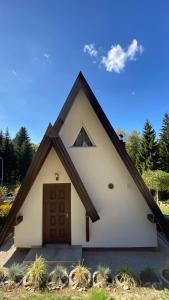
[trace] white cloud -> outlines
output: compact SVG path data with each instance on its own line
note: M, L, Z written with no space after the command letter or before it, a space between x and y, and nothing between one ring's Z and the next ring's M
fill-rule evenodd
M142 53L144 50L142 45L138 45L138 43L136 39L135 38L129 46L127 52L127 56L128 56L130 60L134 60L137 53L138 54L142 54Z
M52 63L50 56L48 53L44 53L43 55L47 63L50 64Z
M95 49L94 44L87 44L85 45L84 46L83 51L91 56L96 57L98 53L99 52Z
M107 56L103 56L101 62L105 67L108 72L112 72L113 71L118 73L123 69L124 69L126 61L126 54L123 50L119 44L115 46L114 46L108 51Z
M143 46L142 45L138 45L138 43L136 39L133 39L133 40L126 50L121 47L121 45L117 44L118 45L113 45L109 51L108 50L107 55L102 57L101 62L104 66L108 72L113 72L120 73L125 67L128 60L135 60L137 55L140 54L142 54L143 50Z

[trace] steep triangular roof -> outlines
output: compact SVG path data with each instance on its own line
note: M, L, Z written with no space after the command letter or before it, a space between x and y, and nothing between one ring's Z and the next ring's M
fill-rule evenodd
M156 222L161 228L169 241L169 226L167 221L155 201L146 185L143 180L141 176L134 165L126 151L124 146L118 137L116 133L101 107L99 103L87 82L84 77L82 73L80 72L70 92L60 113L54 125L56 131L58 134L74 102L79 91L82 90L85 94L89 102L93 108L98 118L102 124L105 130L111 141L121 158L132 177L134 181L154 215Z
M88 194L78 173L66 149L59 136L56 135L51 124L50 123L44 136L28 170L23 182L21 186L11 209L8 216L5 224L0 233L0 245L4 240L10 227L15 224L16 216L22 205L38 174L48 154L52 147L54 148L69 177L75 188L86 210L86 214L90 217L93 222L97 221L100 218Z

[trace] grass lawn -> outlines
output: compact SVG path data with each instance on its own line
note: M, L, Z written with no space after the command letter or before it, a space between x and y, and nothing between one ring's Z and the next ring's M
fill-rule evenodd
M46 293L34 293L30 294L22 289L16 289L9 292L0 292L0 299L6 300L11 299L15 300L19 299L24 300L78 300L120 300L147 300L169 299L169 290L166 289L159 291L152 288L137 288L133 290L129 291L120 290L116 288L112 288L112 289L108 291L104 290L94 289L87 292L80 292L70 289L66 289L62 291Z

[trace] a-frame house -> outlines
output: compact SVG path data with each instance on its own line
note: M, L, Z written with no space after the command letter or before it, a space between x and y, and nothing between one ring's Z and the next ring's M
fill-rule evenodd
M14 226L14 236L15 246L19 248L29 248L46 244L67 243L73 245L80 245L85 248L128 248L157 247L157 227L162 231L169 241L169 228L167 222L128 155L123 144L119 139L85 79L80 72L54 125L49 125L36 154L31 164L9 214L5 225L0 234L0 243L2 243L7 235L11 226Z

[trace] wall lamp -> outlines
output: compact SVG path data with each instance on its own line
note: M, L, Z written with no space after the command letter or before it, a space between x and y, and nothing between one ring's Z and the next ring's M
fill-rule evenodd
M59 173L56 172L55 175L55 180L58 181L59 179Z

